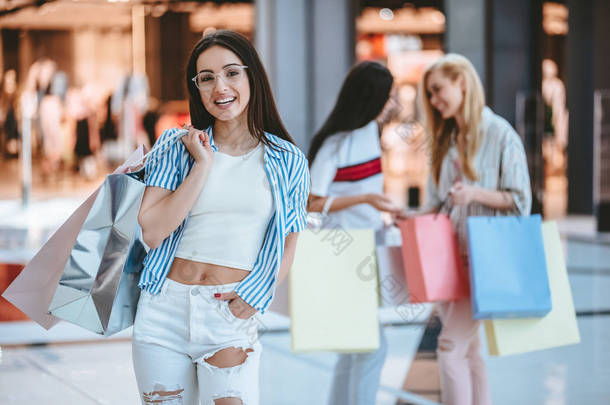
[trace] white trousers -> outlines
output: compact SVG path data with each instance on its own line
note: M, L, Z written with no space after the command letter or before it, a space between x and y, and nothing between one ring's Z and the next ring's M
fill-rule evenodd
M257 326L254 318L243 320L235 317L228 308L228 302L215 299L213 294L233 291L238 283L213 286L185 285L166 278L162 291L155 295L142 291L134 324L132 346L134 367L142 404L156 404L213 405L218 398L239 398L244 405L259 405L259 372L261 349L257 336ZM232 347L241 348L247 355L245 362L233 367L219 368L205 361L221 350Z

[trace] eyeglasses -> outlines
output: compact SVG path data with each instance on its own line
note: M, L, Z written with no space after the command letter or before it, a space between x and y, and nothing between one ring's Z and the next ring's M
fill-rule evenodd
M242 78L246 76L245 70L249 66L241 65L230 65L223 68L221 72L215 73L207 71L198 73L196 76L191 79L197 88L203 91L209 92L215 87L216 83L217 77L221 77L226 84L232 85L238 83Z

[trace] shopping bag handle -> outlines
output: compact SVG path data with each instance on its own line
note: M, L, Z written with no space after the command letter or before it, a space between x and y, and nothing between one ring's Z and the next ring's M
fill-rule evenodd
M153 166L149 167L149 171L155 168L159 161L161 156L166 152L179 140L189 132L185 129L179 129L170 137L164 142L158 145L154 145L153 148L130 166L134 167L138 166L147 160L146 159L155 153L157 153L156 159Z
M438 215L442 212L445 207L448 207L447 212L451 211L452 205L450 201L450 195L448 194L442 201L440 205L437 209L434 215L434 219L436 219Z
M322 217L326 217L335 198L336 197L330 196L328 196L326 201L321 212Z
M376 246L388 246L386 247L395 246L402 246L402 240L399 227L393 224L384 224L382 228L376 231ZM378 240L382 238L377 238L377 233L382 235L383 240Z

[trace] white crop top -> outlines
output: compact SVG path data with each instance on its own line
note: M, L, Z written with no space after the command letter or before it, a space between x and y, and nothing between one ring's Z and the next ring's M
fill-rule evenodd
M194 261L213 264L251 271L261 248L266 232L274 211L273 197L264 166L264 146L260 143L253 151L241 156L232 156L217 151L214 155L214 161L206 183L198 199L192 208L175 256Z

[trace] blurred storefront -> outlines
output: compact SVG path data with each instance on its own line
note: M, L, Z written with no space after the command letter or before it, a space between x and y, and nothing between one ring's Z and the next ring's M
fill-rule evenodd
M179 75L181 71L175 68L184 64L190 50L206 27L228 28L252 37L254 12L252 4L245 3L183 2L135 2L115 0L91 1L69 1L60 0L47 2L22 2L20 7L8 8L0 12L0 26L2 30L2 70L17 69L19 82L23 83L28 70L34 61L44 57L54 59L58 64L58 69L64 71L70 76L72 84L80 86L93 82L106 91L112 91L119 83L120 78L129 72L145 73L154 77L156 65L160 63L162 74ZM157 78L151 86L151 96L164 100L182 99L184 95L182 80L176 89L161 88L165 85ZM172 64L172 73L167 67Z
M14 1L0 3L0 70L3 84L0 99L0 145L7 172L13 174L0 182L0 192L15 186L15 177L23 177L24 200L32 183L35 193L44 190L44 195L52 195L84 185L71 180L75 175L93 183L123 160L137 144L151 145L163 130L188 121L188 107L184 78L186 58L206 27L229 28L253 38L254 5L246 2L179 2L79 1L53 1ZM31 159L21 148L27 141ZM26 173L30 159L33 167L32 174ZM12 191L4 197L15 195Z
M415 206L424 201L423 183L426 176L425 147L415 103L418 82L426 65L445 52L460 52L469 58L478 70L485 87L488 104L514 126L522 136L527 149L535 198L535 210L553 218L570 213L604 213L610 191L604 182L607 152L594 153L594 133L601 150L607 144L603 111L607 103L608 53L606 49L608 6L603 0L588 2L571 1L429 0L275 0L187 2L110 0L31 1L19 0L0 4L0 70L3 74L1 147L5 155L17 156L17 134L24 107L17 101L25 91L36 92L36 114L46 93L51 93L53 78L59 74L53 95L61 100L47 103L46 110L63 108L62 119L52 121L62 130L59 161L78 162L77 129L91 133L82 156L108 155L112 165L137 143L151 143L161 130L189 119L183 73L188 52L206 27L234 29L254 40L267 68L281 113L297 144L304 150L332 106L347 70L356 61L370 59L386 63L396 78L404 106L403 116L383 135L384 163L388 180L385 190L399 202ZM32 146L35 157L46 152L38 117L33 117ZM86 103L85 111L75 107ZM44 163L52 168L58 163Z
M242 3L219 4L212 2L157 2L101 1L59 1L48 2L22 2L18 7L4 10L0 15L0 24L2 36L2 56L0 64L1 71L16 70L19 85L24 86L32 66L36 61L47 58L55 61L57 70L66 73L71 87L91 87L98 106L109 95L121 90L126 77L133 75L143 75L147 77L150 97L159 102L169 111L183 114L187 112L183 74L184 67L190 50L206 27L228 28L252 37L254 12L252 4Z

